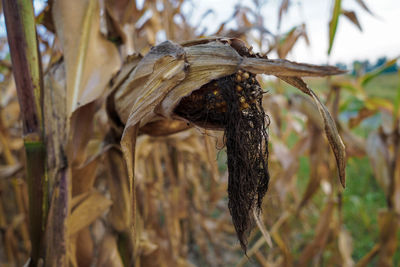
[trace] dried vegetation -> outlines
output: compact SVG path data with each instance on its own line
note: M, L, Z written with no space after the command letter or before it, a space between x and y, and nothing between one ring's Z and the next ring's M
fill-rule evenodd
M272 34L264 27L260 1L253 1L253 8L238 5L230 20L222 24L212 38L204 38L201 29L190 25L182 10L187 1L145 1L140 8L135 1L123 0L97 1L60 0L48 2L43 12L36 17L37 23L45 26L38 36L43 69L34 61L25 72L38 79L37 87L31 86L34 97L25 102L17 73L12 74L12 67L22 64L15 56L30 53L10 51L14 66L6 59L1 61L2 85L0 89L0 263L20 266L30 258L31 265L62 266L227 266L235 265L290 266L328 265L333 266L366 266L371 262L390 267L397 245L396 234L400 211L400 169L399 104L369 97L363 87L380 72L370 73L353 82L343 78L329 81L329 92L322 102L301 77L334 75L344 73L335 67L295 63L284 59L300 37L308 40L305 25L301 25L284 34ZM388 205L379 213L379 237L369 253L355 263L352 254L354 240L344 225L342 213L346 161L352 157L369 157L379 184L385 192ZM350 122L340 121L339 112L343 106L342 91L349 92L366 104ZM365 140L350 130L378 112L387 118L377 132L370 132ZM332 47L338 19L342 14L359 26L355 12L340 12L340 1L334 1L330 31L330 52ZM304 190L298 187L300 161L305 155L310 165L309 178ZM274 92L282 92L282 79L305 93L289 96L265 92L271 84ZM11 1L4 0L5 17L20 9L25 0ZM282 19L291 1L283 0L278 17ZM257 73L273 75L281 80L268 83ZM28 123L37 118L42 124L32 130ZM268 59L269 52L276 52L280 59ZM249 49L250 45L268 54L258 54ZM24 107L33 107L33 119ZM233 21L237 28L230 29L225 25ZM26 41L36 35L22 34ZM363 9L369 10L362 1L357 1ZM169 41L159 42L162 35ZM248 251L246 257L240 245ZM7 28L14 22L10 19Z

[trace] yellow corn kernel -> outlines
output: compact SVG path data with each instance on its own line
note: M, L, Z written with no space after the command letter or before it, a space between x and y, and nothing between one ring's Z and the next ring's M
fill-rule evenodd
M247 103L242 103L241 106L242 109L246 109L249 108L249 104Z

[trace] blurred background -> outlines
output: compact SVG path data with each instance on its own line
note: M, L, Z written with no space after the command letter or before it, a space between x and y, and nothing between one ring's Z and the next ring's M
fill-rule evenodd
M82 117L83 125L89 129L82 144L70 144L80 153L71 172L71 194L68 244L65 255L71 266L127 266L133 256L129 253L128 228L128 181L120 149L114 147L105 149L112 124L106 114L103 93L110 89L108 83L127 55L134 53L146 54L151 47L167 39L178 42L209 36L237 37L243 40L257 52L266 53L269 58L282 58L305 63L334 65L349 72L344 75L327 78L310 78L305 80L327 106L336 122L347 151L347 187L343 190L338 183L335 159L324 134L323 124L312 101L294 88L272 77L259 74L258 79L266 93L262 103L270 119L270 187L263 201L263 222L272 240L272 247L258 226L251 232L246 258L238 243L227 206L227 178L226 155L221 133L194 129L163 137L139 136L136 149L137 246L135 250L136 266L400 266L400 123L400 38L397 33L400 22L400 5L399 1L345 0L302 1L286 0L208 1L172 0L102 0L72 1L69 5L37 0L33 3L46 89L61 90L70 82L62 64L73 65L89 21L89 30L96 33L88 37L88 51L103 51L97 57L118 57L114 69L100 70L105 80L95 85L101 91L95 99L98 103L91 118ZM22 266L29 257L32 246L29 235L28 196L29 189L25 179L25 160L20 113L9 52L3 12L0 21L0 266ZM96 72L100 65L95 60L87 62L84 76ZM57 184L50 167L48 195L52 196Z

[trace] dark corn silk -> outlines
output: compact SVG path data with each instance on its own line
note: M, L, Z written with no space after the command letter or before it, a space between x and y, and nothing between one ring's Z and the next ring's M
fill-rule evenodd
M197 125L208 128L224 128L225 141L227 149L228 169L229 173L228 190L229 201L228 205L236 232L242 248L246 251L247 247L247 237L254 225L253 211L260 212L263 198L268 188L269 177L267 160L268 156L268 138L267 129L269 122L268 118L265 114L262 105L262 98L263 92L254 74L240 70L236 73L210 82L183 99L175 110L176 114Z

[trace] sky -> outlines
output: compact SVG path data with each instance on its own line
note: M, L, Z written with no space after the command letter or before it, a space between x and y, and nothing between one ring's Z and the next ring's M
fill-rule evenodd
M303 39L296 45L294 51L288 55L287 59L317 64L334 64L338 62L349 64L355 60L363 60L367 59L374 63L380 57L385 56L389 58L393 58L400 55L400 0L363 0L373 13L373 17L358 5L356 0L342 0L342 9L355 11L362 27L362 32L345 17L341 15L332 51L329 58L327 54L328 46L328 28L333 0L291 0L292 5L284 16L281 27L281 33L305 22L307 26L307 31L311 44L309 48ZM215 12L202 25L209 28L209 33L213 32L221 22L227 20L233 12L235 4L239 2L243 5L253 6L251 0L202 0L193 2L195 10L190 18L194 23L198 23L202 14L211 8ZM264 18L264 26L273 33L277 33L277 15L281 0L265 0L265 4L261 12Z

